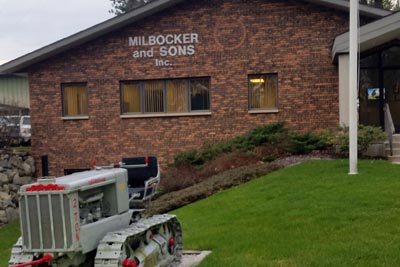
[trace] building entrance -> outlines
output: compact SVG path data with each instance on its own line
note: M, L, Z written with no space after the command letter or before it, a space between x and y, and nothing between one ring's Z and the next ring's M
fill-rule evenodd
M400 45L393 45L380 51L368 54L363 56L360 61L360 76L359 99L359 123L365 125L380 126L384 128L385 121L384 106L388 103L396 131L396 133L400 133Z

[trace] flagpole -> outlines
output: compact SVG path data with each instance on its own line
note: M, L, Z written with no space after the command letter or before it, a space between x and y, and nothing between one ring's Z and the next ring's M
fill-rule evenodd
M358 119L357 103L358 81L357 83L358 72L357 74L358 66L357 61L358 55L357 51L358 47L358 0L350 0L350 15L349 28L350 28L349 35L349 76L349 173L350 175L358 173L358 153L357 145Z

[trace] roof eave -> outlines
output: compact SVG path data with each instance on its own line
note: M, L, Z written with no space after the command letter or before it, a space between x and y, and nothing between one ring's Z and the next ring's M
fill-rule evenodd
M33 64L37 63L57 54L92 40L100 36L108 33L163 10L185 0L158 0L152 2L137 9L131 11L123 15L115 17L104 22L77 33L58 41L4 64L0 66L0 74L12 73L21 71ZM304 0L313 3L320 4L337 9L347 11L349 10L349 5L348 1L342 0ZM361 5L360 8L360 14L375 18L379 18L391 14L391 12L367 6Z
M359 39L360 47L360 52L363 52L372 48L383 44L395 39L400 39L400 12L397 12L380 20L370 23L360 27L360 35ZM335 38L332 48L332 62L337 63L338 55L343 54L347 54L349 51L349 32L340 35Z
M27 54L4 64L0 66L0 74L14 73L50 57L87 42L108 33L142 19L165 9L184 0L158 0L131 11L123 15L118 16L67 37Z
M392 12L386 10L373 7L366 5L361 5L360 3L359 7L359 11L360 15L361 15L373 18L381 18L388 15L392 14ZM321 4L328 7L334 8L345 11L349 12L349 1L341 0L305 0L309 2Z

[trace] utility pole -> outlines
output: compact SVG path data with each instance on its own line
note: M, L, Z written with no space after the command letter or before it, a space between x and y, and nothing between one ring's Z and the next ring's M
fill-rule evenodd
M358 34L358 0L350 0L350 19L349 26L350 30L349 33L349 74L349 174L352 175L358 173L358 115L357 105L358 79Z

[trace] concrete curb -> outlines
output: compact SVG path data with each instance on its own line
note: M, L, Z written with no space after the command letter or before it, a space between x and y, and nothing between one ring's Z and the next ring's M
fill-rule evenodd
M195 267L199 265L202 260L212 252L210 251L190 251L186 250L188 251L183 251L182 259L180 264L176 267Z

